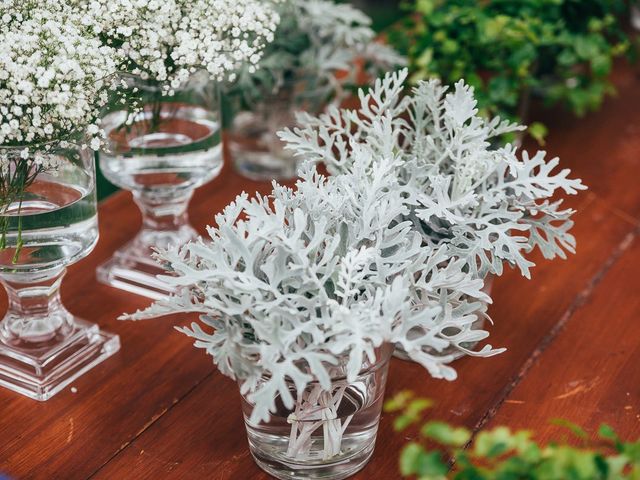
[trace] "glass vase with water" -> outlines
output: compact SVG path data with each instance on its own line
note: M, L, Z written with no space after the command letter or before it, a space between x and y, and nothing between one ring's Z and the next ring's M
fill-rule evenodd
M165 272L153 259L153 250L165 248L172 244L183 244L197 236L188 220L187 207L195 189L218 176L223 164L218 93L204 71L193 75L187 83L178 88L127 74L121 76L114 100L102 120L102 126L106 133L106 145L99 155L100 168L105 177L118 187L131 191L135 202L142 212L142 228L135 238L116 252L110 260L98 268L98 279L106 284L155 299L174 293L173 289L156 276Z
M0 280L8 295L8 311L0 323L0 385L38 400L47 400L79 376L116 352L120 344L117 336L103 331L96 325L77 318L66 309L60 299L60 286L66 267L80 260L92 251L98 240L94 152L79 142L62 141L38 146L0 147Z

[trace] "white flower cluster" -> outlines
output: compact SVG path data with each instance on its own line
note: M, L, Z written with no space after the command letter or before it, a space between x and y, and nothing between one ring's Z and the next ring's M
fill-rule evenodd
M440 353L451 348L484 357L500 352L488 346L478 352L468 352L464 344L486 338L488 332L473 330L470 325L484 312L489 298L481 292L483 282L462 272L463 262L447 262L446 248L436 250L423 246L421 236L412 230L411 223L395 221L410 214L403 200L404 191L393 173L397 167L394 160L373 162L365 149L354 151L354 168L347 174L324 178L312 166L302 171L296 190L275 185L272 197L250 199L243 193L216 218L217 228L209 228L210 241L201 240L161 252L158 257L176 275L163 277L168 282L183 289L183 293L126 318L140 319L177 312L203 312L202 321L214 330L206 333L197 323L182 331L196 339L196 345L212 355L221 372L240 381L242 390L255 405L251 422L268 419L278 397L291 409L294 402L286 382L291 378L300 393L314 380L330 391L330 372L345 357L347 381L353 381L365 361L375 362L375 349L384 343L400 343L411 358L425 366L433 376L454 379L455 371L446 364L454 358Z
M273 1L245 0L89 0L85 7L85 19L108 44L119 51L121 59L121 69L150 80L169 84L171 88L179 88L196 69L206 69L213 78L220 79L247 62L254 66L259 62L265 43L272 40L279 18L273 7Z
M374 79L383 72L405 64L406 60L388 46L375 41L376 33L370 28L371 20L365 13L346 3L337 3L333 0L284 0L279 7L280 22L273 42L267 46L257 71L241 69L236 84L230 88L240 92L250 103L253 96L258 100L267 93L276 93L286 80L300 76L307 85L305 95L324 100L339 100L344 94L344 85L356 83L363 70L353 66L363 63Z
M464 270L483 278L487 273L502 274L504 262L519 269L528 278L533 263L524 256L538 246L546 258L565 257L567 251L574 252L575 238L569 233L573 209L561 209L561 200L552 200L559 189L571 195L586 188L579 180L568 178L569 169L553 173L559 159L545 161L545 152L538 152L531 158L525 151L520 158L512 145L497 147L500 135L525 128L495 118L489 121L478 116L472 88L459 81L451 91L435 80L419 83L407 97L403 95L407 71L403 70L379 80L369 93L360 92L360 109L356 111L332 108L318 119L302 113L298 119L304 127L282 132L280 136L296 154L313 161L324 162L332 173L348 173L356 166L354 151L366 149L374 163L381 159L400 158L394 174L407 193L405 201L410 213L405 217L422 236L424 245L438 246L447 245L450 255L467 263Z
M82 23L81 18L64 3L56 0L4 0L0 6L0 146L23 146L46 143L63 138L86 127L92 136L91 147L97 149L100 145L100 130L96 124L99 109L107 100L105 83L116 68L111 48L103 46ZM28 157L29 151L25 149L22 156Z

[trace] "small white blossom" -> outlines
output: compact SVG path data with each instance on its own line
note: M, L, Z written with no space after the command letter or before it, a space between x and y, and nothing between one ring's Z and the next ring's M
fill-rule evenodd
M61 2L57 0L3 0L0 10L3 26L0 30L0 102L2 114L0 121L0 146L44 143L61 138L82 130L95 120L102 105L99 93L105 79L114 72L116 67L112 49L102 47L100 42L90 30L82 24L81 18L72 6L73 2Z
M95 151L99 151L102 145L102 142L100 138L95 137L91 139L90 144L90 148Z
M272 6L278 0L165 0L161 2L137 0L88 0L84 8L84 17L92 19L94 29L106 36L108 46L117 45L121 69L155 81L166 82L175 88L187 81L194 68L207 70L212 78L221 79L248 60L260 58L264 46L272 37L280 18ZM238 31L244 33L241 39L237 38Z

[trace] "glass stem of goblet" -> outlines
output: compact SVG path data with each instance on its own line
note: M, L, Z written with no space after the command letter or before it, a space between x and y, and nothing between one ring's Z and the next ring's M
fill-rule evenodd
M73 316L64 308L60 296L60 285L66 270L62 269L48 278L30 283L22 282L14 279L0 278L0 281L6 290L8 298L8 310L0 325L0 340L5 343L26 348L32 347L37 348L50 341L65 338L73 329Z
M167 231L178 230L189 223L188 219L187 208L193 192L189 192L184 195L177 195L171 198L138 194L134 194L134 200L141 210L143 217L143 230Z

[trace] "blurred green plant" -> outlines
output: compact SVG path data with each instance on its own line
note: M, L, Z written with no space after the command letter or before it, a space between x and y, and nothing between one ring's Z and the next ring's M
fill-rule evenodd
M617 17L626 13L626 2L621 0L416 0L402 4L409 14L387 32L390 44L409 58L413 82L437 76L445 83L453 83L462 77L474 87L482 113L525 123L530 95L541 96L547 105L562 103L578 116L599 108L605 96L615 91L609 79L614 58L631 52L631 42ZM533 124L528 133L541 142L547 132L543 124Z
M395 414L394 427L396 431L404 431L412 427L418 430L417 439L411 441L403 447L399 461L401 476L424 480L635 480L640 479L640 440L635 442L623 442L609 425L601 425L597 440L590 440L589 435L580 427L565 420L554 420L555 424L566 428L581 442L579 447L553 443L543 447L533 440L529 431L513 431L503 426L479 432L472 441L472 433L468 430L437 421L424 421L424 412L434 404L431 400L416 397L410 392L404 390L385 403L385 411Z
M282 0L279 5L280 22L273 41L265 46L262 58L256 68L252 65L246 65L237 71L237 78L224 87L225 97L240 96L249 110L256 102L276 93L290 82L301 82L304 87L296 96L311 100L319 108L329 101L340 100L361 85L363 69L368 73L370 78L376 78L385 72L405 63L405 59L386 44L375 41L376 33L371 27L372 20L362 11L347 3L338 3L334 0Z

